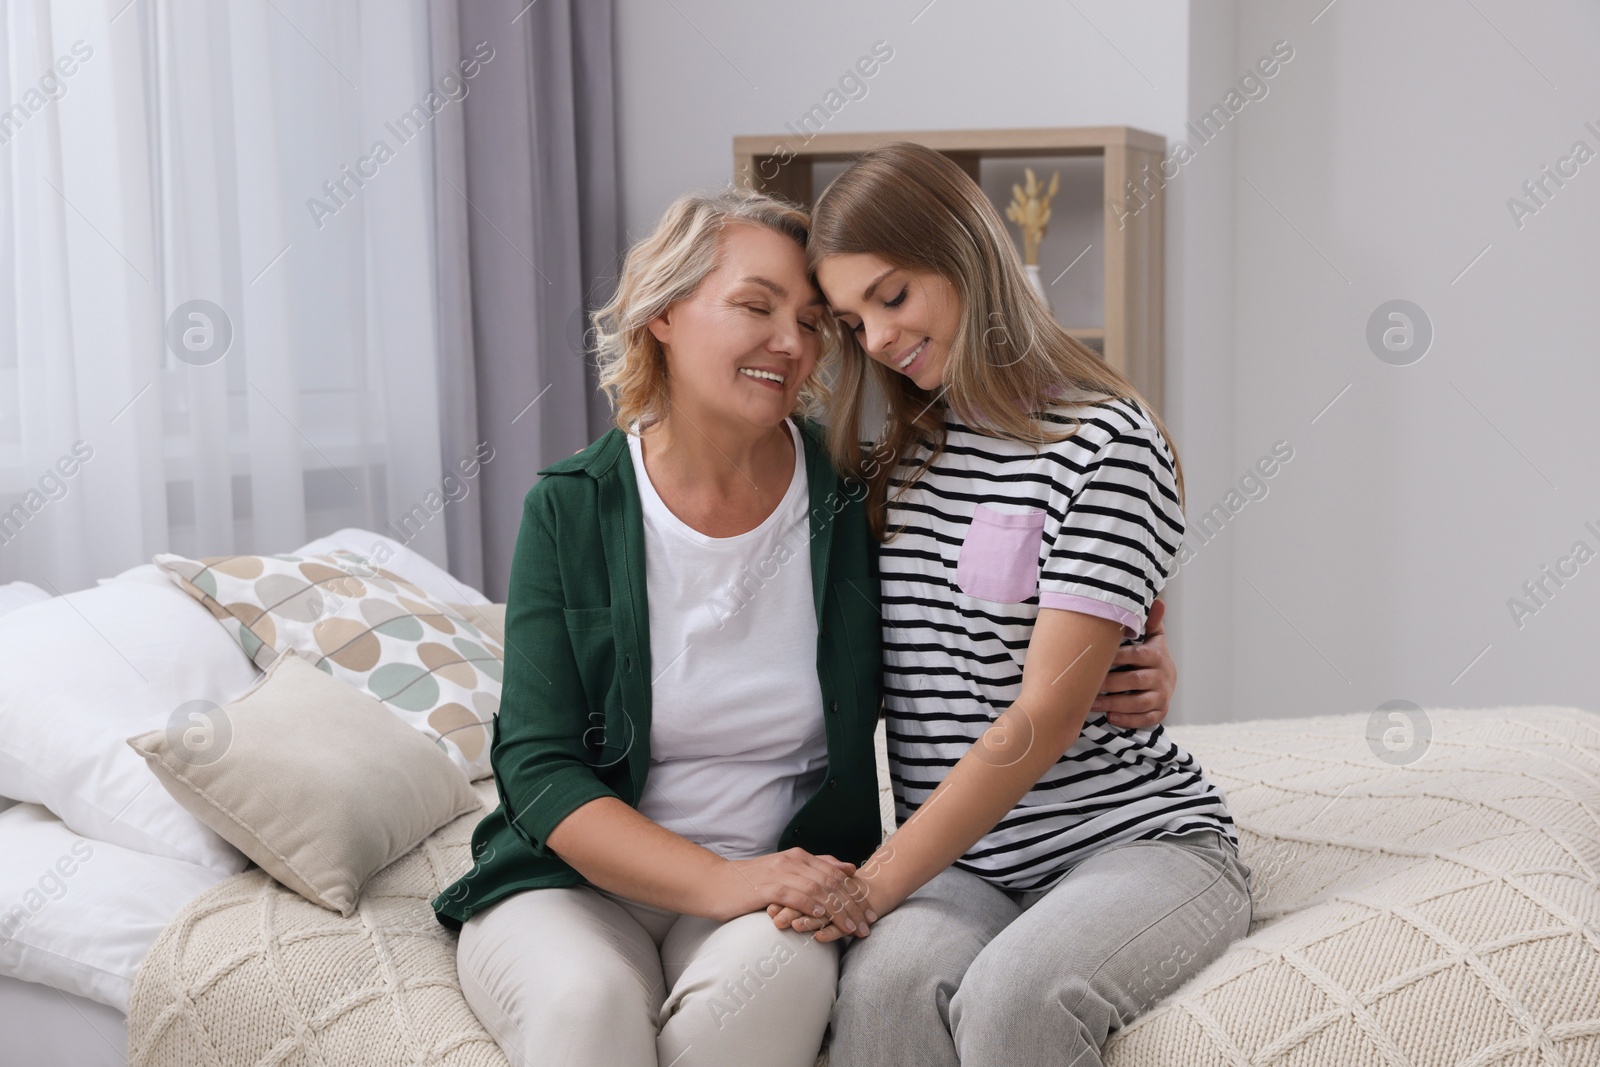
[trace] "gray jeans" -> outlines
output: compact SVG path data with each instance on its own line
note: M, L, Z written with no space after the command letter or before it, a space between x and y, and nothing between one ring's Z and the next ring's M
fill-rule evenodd
M1108 847L1084 860L1048 891L1008 892L956 867L947 868L873 926L867 938L852 939L845 953L832 1021L831 1067L1047 1067L1094 1067L1106 1038L1201 970L1248 930L1251 914L1249 873L1226 838L1213 830Z

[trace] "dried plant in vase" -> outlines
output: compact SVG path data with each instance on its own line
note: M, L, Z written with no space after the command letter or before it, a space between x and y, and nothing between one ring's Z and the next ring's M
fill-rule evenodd
M1038 263L1038 252L1050 218L1050 202L1059 189L1059 171L1052 175L1047 189L1038 181L1031 167L1025 169L1025 185L1013 184L1013 199L1006 211L1007 218L1017 224L1022 233L1025 270L1034 290L1048 308L1049 302Z

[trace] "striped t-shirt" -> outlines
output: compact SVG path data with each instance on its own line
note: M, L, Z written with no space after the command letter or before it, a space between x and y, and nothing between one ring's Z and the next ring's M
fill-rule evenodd
M908 490L904 482L927 454L926 446L906 457L890 481L887 520L892 537L880 550L884 627L884 686L889 758L898 823L907 820L984 731L1019 696L1027 647L1040 606L1088 613L1124 623L1127 640L1141 635L1149 608L1173 570L1184 530L1172 453L1146 411L1130 400L1089 401L1076 392L1042 414L1046 422L1078 431L1063 442L1036 446L976 433L947 411L945 450ZM955 864L1009 890L1050 888L1075 864L1107 845L1207 829L1219 830L1238 845L1225 800L1191 755L1170 740L1159 725L1149 730L1120 729L1091 712L1077 741L1000 822Z

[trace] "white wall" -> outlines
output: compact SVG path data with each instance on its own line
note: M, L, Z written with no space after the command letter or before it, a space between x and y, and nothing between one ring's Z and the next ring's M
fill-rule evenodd
M1341 0L1312 22L1327 0L1310 3L1245 3L1240 8L1235 50L1241 60L1277 37L1291 40L1297 55L1261 111L1237 130L1235 466L1241 470L1277 438L1292 442L1296 457L1224 535L1234 538L1233 671L1239 716L1338 712L1403 698L1425 707L1563 702L1600 710L1596 646L1600 559L1585 566L1518 630L1506 602L1581 539L1600 553L1600 487L1594 407L1600 392L1595 263L1600 226L1600 157L1586 166L1519 230L1505 201L1580 139L1599 152L1600 79L1592 59L1600 39L1600 10L1580 0L1525 6L1502 0L1430 0L1380 5ZM1376 358L1364 339L1368 316L1393 297L1420 304L1436 329L1431 351L1411 366L1391 366Z
M733 135L780 132L818 102L878 39L887 42L895 54L869 82L867 96L844 107L826 127L831 131L1063 125L1124 124L1162 132L1182 126L1188 4L1181 0L1124 5L1105 0L1082 0L1077 5L1114 47L1068 6L1049 0L1021 0L997 8L956 0L905 0L867 5L831 0L802 5L760 5L721 0L617 0L621 158L625 191L625 226L634 238L648 231L667 202L686 188L718 186L730 180Z
M1167 187L1167 418L1184 462L1191 526L1281 440L1295 452L1246 506L1168 584L1173 642L1182 673L1175 722L1361 710L1398 697L1424 705L1558 702L1600 707L1600 677L1588 660L1600 596L1600 559L1586 567L1518 632L1504 601L1583 536L1600 552L1595 455L1597 430L1584 409L1597 392L1593 258L1600 211L1600 158L1585 168L1518 232L1503 201L1582 136L1600 151L1597 80L1581 59L1595 48L1599 16L1568 0L1533 15L1502 0L1374 6L1355 0L1300 2L1028 0L988 7L948 0L864 6L826 0L795 11L715 0L617 0L624 221L638 238L679 191L727 182L734 134L778 132L820 100L854 61L883 39L895 55L828 127L829 131L1121 124L1192 142L1197 152ZM1396 296L1420 303L1439 330L1431 352L1408 368L1380 363L1363 339L1369 313ZM1281 39L1295 52L1217 137L1201 147L1184 125L1207 111ZM1552 89L1483 17L1488 16L1560 89ZM1458 283L1450 282L1487 243L1494 246ZM1452 685L1485 644L1491 650Z
M1234 153L1240 127L1257 118L1258 108L1275 104L1272 88L1287 69L1266 82L1268 95L1248 105L1205 145L1182 126L1168 133L1169 157L1175 164L1178 139L1197 152L1164 188L1168 210L1166 232L1166 418L1184 466L1186 512L1221 499L1239 474L1233 461L1233 290L1232 286ZM1226 622L1232 614L1234 540L1224 535L1196 549L1164 590L1171 612L1168 628L1181 679L1172 714L1173 721L1210 722L1236 718L1231 631ZM1234 4L1197 0L1191 5L1184 107L1185 121L1197 118L1223 97L1240 74L1234 55Z

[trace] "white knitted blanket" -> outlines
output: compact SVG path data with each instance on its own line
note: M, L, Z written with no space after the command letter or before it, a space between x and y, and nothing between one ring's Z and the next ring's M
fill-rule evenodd
M1600 717L1568 708L1510 708L1485 711L1427 711L1432 736L1414 763L1387 764L1368 745L1368 715L1249 722L1174 730L1228 796L1254 876L1251 935L1109 1042L1105 1062L1116 1067L1204 1064L1306 1067L1381 1065L1600 1064ZM348 920L306 902L254 868L220 884L190 903L156 941L137 978L128 1011L131 1067L392 1067L399 1064L508 1066L507 1059L478 1023L459 991L452 936L436 923L428 902L470 866L470 834L481 812L458 818L373 879ZM491 781L476 785L488 805L496 804Z

